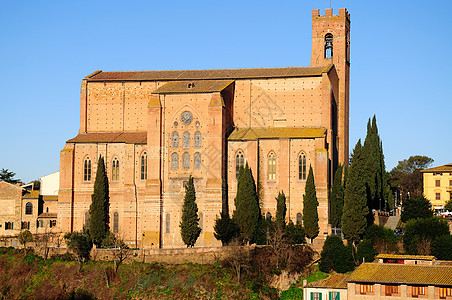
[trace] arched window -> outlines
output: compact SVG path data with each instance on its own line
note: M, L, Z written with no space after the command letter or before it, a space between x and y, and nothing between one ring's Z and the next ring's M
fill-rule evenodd
M199 226L201 229L201 234L203 231L203 213L201 213L203 212L199 213Z
M331 59L333 56L333 36L331 33L327 33L325 36L325 58L327 59Z
M166 230L165 231L166 233L170 233L170 214L166 214L166 220L165 225L166 229L165 227Z
M297 213L296 218L296 223L297 225L301 225L302 223L302 215L301 213Z
M201 154L200 152L196 152L194 155L194 169L201 169Z
M142 180L146 180L147 178L147 153L145 152L144 151L141 157L141 165L140 170L141 168L141 174L140 179Z
M27 202L25 206L25 214L27 215L31 215L33 212L33 204L31 202Z
M190 156L188 152L184 152L186 153L183 153L183 169L186 170L190 169Z
M276 156L274 152L270 152L269 156L268 157L268 180L276 180Z
M179 148L179 136L178 132L173 132L172 135L171 140L172 148Z
M117 212L114 213L113 222L113 233L118 233L119 231L119 213Z
M189 149L190 147L190 133L186 131L183 134L183 148L185 149Z
M301 153L298 158L298 166L299 180L306 180L306 155L303 153Z
M113 159L112 172L112 181L118 181L119 179L119 160L116 158Z
M86 157L84 161L84 170L83 175L84 173L84 181L88 181L87 182L91 181L91 161L89 157Z
M243 151L239 151L236 155L236 179L238 179L240 168L240 166L244 166L244 156L242 152Z
M201 132L197 131L196 131L194 135L194 148L201 148L202 144L202 137Z
M177 153L172 153L171 158L171 169L174 170L178 170L179 166L179 157Z
M88 210L86 213L85 211L85 220L84 225L86 229L88 229L90 225L90 214Z
M273 215L269 212L266 213L266 218L267 220L271 220L272 216Z

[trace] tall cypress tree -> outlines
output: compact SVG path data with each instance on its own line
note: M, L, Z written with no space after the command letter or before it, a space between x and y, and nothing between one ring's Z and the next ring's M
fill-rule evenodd
M344 195L344 190L342 177L342 169L343 169L341 165L339 165L335 173L334 178L332 189L330 195L330 223L334 229L341 226L341 220L343 207Z
M347 180L344 196L344 204L342 218L342 230L347 240L352 243L356 244L364 233L367 227L367 217L369 213L369 209L367 205L366 188L366 184L364 176L364 160L362 150L361 140L359 140L356 145L352 155L351 164L348 171Z
M201 228L199 226L198 208L196 202L195 188L194 187L193 178L190 174L189 180L185 187L185 194L183 207L182 212L182 221L180 222L181 236L184 243L189 247L193 247L197 240L201 232Z
M305 193L303 197L303 220L304 230L307 237L311 239L311 243L314 238L318 236L319 232L319 228L318 221L319 221L317 208L319 204L316 195L313 171L311 165L310 167L305 188Z
M277 202L276 221L276 226L278 226L280 228L284 228L286 224L285 223L285 218L287 209L286 206L286 198L284 192L279 192L277 199L276 197Z
M108 179L105 170L105 166L103 157L99 156L98 164L94 186L94 190L92 196L92 202L90 206L90 212L89 233L95 245L99 246L104 238L105 238L109 230L108 222L109 212L109 194Z
M240 169L237 184L237 193L234 201L235 207L233 214L233 220L239 228L242 241L246 243L251 243L255 237L258 226L259 220L261 216L260 212L259 201L253 176L248 164L246 163L245 167L241 166Z

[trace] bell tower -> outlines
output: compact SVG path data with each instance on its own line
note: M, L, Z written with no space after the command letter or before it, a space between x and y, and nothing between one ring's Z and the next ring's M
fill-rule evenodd
M312 42L311 67L322 66L326 66L330 64L334 64L339 80L339 99L336 99L337 103L337 122L338 126L337 130L338 160L342 165L348 164L349 158L349 85L350 63L350 15L345 8L339 8L339 15L333 15L332 9L326 9L324 16L319 14L319 9L312 10Z

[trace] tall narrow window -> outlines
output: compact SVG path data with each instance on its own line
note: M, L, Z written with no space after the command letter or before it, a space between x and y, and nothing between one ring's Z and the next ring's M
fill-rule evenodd
M190 169L190 156L188 152L184 152L186 153L183 153L183 169L186 170Z
M31 215L33 212L33 204L31 202L27 202L25 206L25 214L27 215Z
M200 152L196 152L194 155L194 169L201 169L201 154Z
M303 153L301 153L298 158L298 164L299 168L298 169L299 176L299 180L306 180L306 155Z
M140 179L142 180L146 180L147 178L147 153L145 152L144 151L141 157L141 174Z
M203 213L201 213L203 212L199 213L199 226L201 229L201 234L203 231Z
M179 166L179 157L177 153L172 153L171 158L171 169L174 170L178 170Z
M86 229L88 229L90 225L90 214L88 210L86 213L85 211L85 220L84 225Z
M113 233L118 233L119 231L119 213L117 212L114 213L113 222Z
M242 152L240 150L236 155L236 179L238 179L239 174L240 166L244 166L244 156Z
M297 213L296 218L296 223L297 225L301 225L302 223L302 215L301 213Z
M183 148L185 149L189 149L190 147L190 133L186 131L183 134Z
M166 229L165 227L166 230L165 231L166 233L170 233L170 214L166 214L166 220L165 225Z
M329 33L325 35L325 58L327 59L331 59L333 55L333 35L330 33Z
M112 172L112 181L118 181L119 179L119 160L116 158L113 159Z
M91 181L91 161L89 157L86 157L84 163L84 181L88 181L87 182Z
M194 135L194 148L201 148L202 144L202 137L201 132L197 131L196 131Z
M268 180L275 180L276 178L276 157L274 153L272 152L271 152L268 157Z
M172 135L171 140L172 148L177 148L175 149L179 148L179 136L178 132L173 132Z

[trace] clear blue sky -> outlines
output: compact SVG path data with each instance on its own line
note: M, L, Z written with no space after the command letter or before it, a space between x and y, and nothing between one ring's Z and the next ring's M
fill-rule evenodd
M28 182L59 169L59 151L64 147L65 141L75 136L79 128L79 92L82 78L96 70L113 71L236 68L309 66L311 45L311 10L318 7L324 15L324 9L329 7L329 0L292 1L147 1L3 1L0 13L0 74L1 124L0 167L16 172L16 177ZM361 138L365 137L367 119L376 113L388 171L399 161L412 155L426 155L435 159L434 166L452 162L451 114L452 110L451 84L452 56L452 1L388 1L346 1L332 0L333 13L337 15L339 7L346 7L351 15L351 83L350 106L350 149Z

